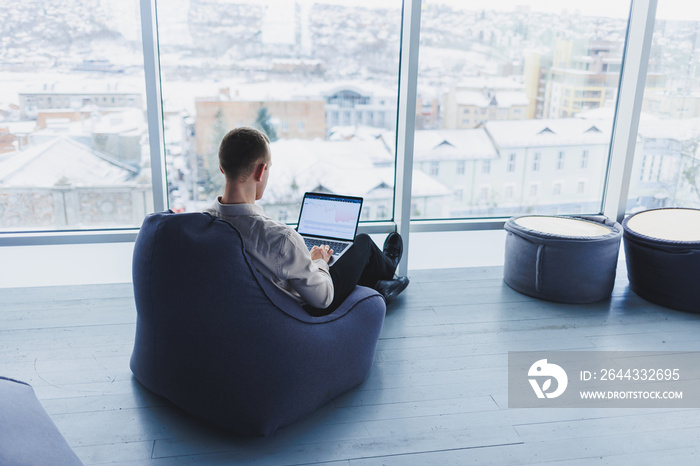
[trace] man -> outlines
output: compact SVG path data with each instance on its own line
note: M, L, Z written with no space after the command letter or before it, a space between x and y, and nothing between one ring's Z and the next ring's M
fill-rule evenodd
M269 139L265 134L252 128L242 127L230 131L222 140L219 150L220 171L225 175L224 193L205 211L231 222L241 233L246 250L260 273L299 302L305 304L305 308L311 315L318 316L329 314L341 304L358 284L376 289L389 304L410 283L407 277L393 278L403 251L402 239L398 233L391 233L386 239L383 251L378 248L367 234L357 235L350 249L329 267L333 250L326 245L308 250L302 237L288 225L274 221L255 203L264 195L272 163Z

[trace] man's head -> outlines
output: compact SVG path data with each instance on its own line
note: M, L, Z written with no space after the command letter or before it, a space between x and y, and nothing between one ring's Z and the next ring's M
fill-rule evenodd
M244 184L255 185L255 200L260 199L266 187L269 174L269 169L271 165L270 144L269 138L261 131L248 127L240 127L232 130L223 137L219 150L219 159L220 167L226 178L226 185Z
M262 132L251 127L239 127L228 132L223 138L219 148L219 161L222 171L228 180L234 181L242 181L249 177L255 170L258 165L265 164L269 166L270 162L269 138Z

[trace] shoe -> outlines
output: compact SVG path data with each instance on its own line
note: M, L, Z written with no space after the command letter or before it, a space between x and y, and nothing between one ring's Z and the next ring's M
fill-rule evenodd
M401 292L406 289L410 281L408 277L399 277L392 280L379 280L375 286L375 290L379 292L384 297L386 304L388 304L396 299Z
M384 243L383 248L383 253L394 265L396 269L401 259L403 251L403 242L400 234L392 231L387 237Z

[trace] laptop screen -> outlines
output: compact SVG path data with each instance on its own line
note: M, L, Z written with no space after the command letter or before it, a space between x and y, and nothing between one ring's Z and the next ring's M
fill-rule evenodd
M318 236L344 240L353 240L356 232L362 205L362 198L356 197L314 193L305 193L297 230L302 235Z

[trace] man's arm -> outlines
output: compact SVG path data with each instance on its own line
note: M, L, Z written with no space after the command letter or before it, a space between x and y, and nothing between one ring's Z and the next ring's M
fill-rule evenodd
M321 309L328 307L333 300L334 294L333 283L329 271L328 262L333 251L320 248L314 249L313 254L309 252L301 237L292 229L285 239L286 243L283 248L283 256L280 261L280 269L277 275L287 280L307 304L313 307Z

